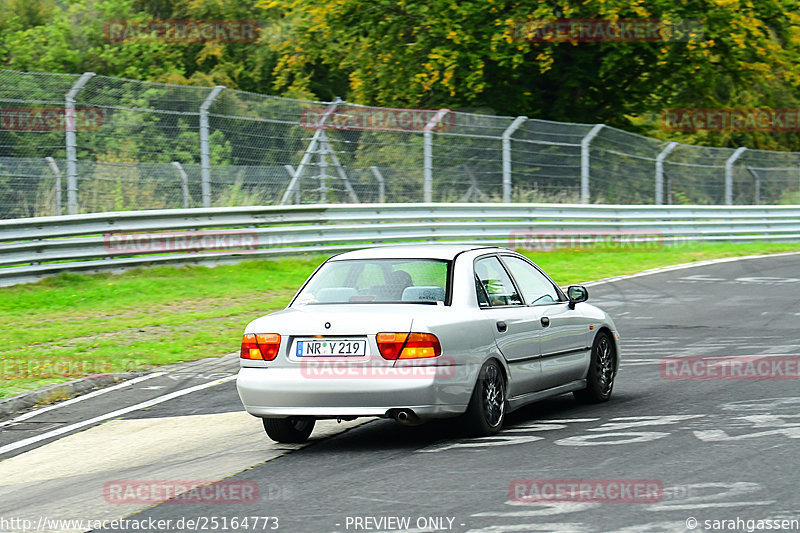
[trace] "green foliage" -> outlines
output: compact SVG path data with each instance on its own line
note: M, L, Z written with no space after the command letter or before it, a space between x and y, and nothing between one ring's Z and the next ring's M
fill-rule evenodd
M280 44L276 86L280 90L306 90L319 93L321 89L315 75L321 68L339 70L349 75L347 85L336 89L350 100L366 104L427 107L485 105L501 114L632 127L663 137L676 135L658 129L658 116L664 108L695 107L792 107L798 104L800 20L795 0L743 2L736 0L716 0L705 3L680 3L664 0L645 3L627 0L554 1L550 2L487 0L450 1L398 0L284 0L271 3L286 7L297 22L290 38ZM532 42L519 37L518 28L527 21L555 19L620 19L696 20L702 24L702 34L684 42ZM782 147L798 145L794 137L739 133L698 135L697 141L720 144Z
M161 1L157 0L74 0L62 8L52 0L11 0L0 9L0 62L6 69L76 73L92 71L105 75L144 80L197 85L224 85L245 90L266 92L272 79L272 71L276 63L275 53L258 42L167 42L161 39L148 39L114 42L108 38L106 24L111 21L192 20L253 20L262 27L261 35L266 41L270 38L270 17L262 10L255 7L256 1L240 0L217 2L194 0Z

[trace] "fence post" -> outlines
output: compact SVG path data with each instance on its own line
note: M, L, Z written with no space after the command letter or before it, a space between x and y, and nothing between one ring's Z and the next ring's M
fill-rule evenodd
M376 179L378 183L378 199L380 203L385 203L385 180L377 166L371 166L370 169L372 173Z
M656 159L655 182L655 205L663 205L664 190L664 170L663 163L665 159L680 143L676 142L670 142L659 154Z
M289 175L290 179L290 183L292 181L295 175L295 170L293 166L288 164L287 163L284 167ZM295 198L295 203L298 204L300 203L300 193L299 188L296 189Z
M502 169L503 191L503 202L507 203L511 203L512 187L511 149L511 137L516 130L527 120L527 116L518 116L505 130L502 135Z
M199 111L200 125L201 159L201 172L202 204L206 208L211 206L210 171L209 125L208 110L225 86L215 86L201 105Z
M760 205L760 185L761 181L760 176L753 167L748 165L746 168L753 178L754 180L754 205Z
M77 213L78 207L77 192L77 160L75 131L76 127L75 116L75 98L78 93L95 74L92 72L85 72L72 87L65 97L65 128L66 140L67 204L68 214L72 215Z
M62 201L61 197L62 193L61 174L60 170L57 165L53 157L48 157L44 157L49 166L49 167L55 176L55 187L56 215L62 215Z
M590 171L590 143L599 133L601 129L606 125L597 123L581 141L581 204L588 204L590 201L590 187L589 183Z
M324 150L320 150L317 154L319 173L318 177L319 181L319 203L323 204L327 203L327 194L328 190L327 183L327 158ZM326 135L324 130L320 130L319 141L319 146L322 147L326 141Z
M320 145L320 141L324 133L325 123L329 117L335 113L339 105L345 102L337 96L332 103L330 103L317 122L315 132L310 141L309 145L305 151L301 160L298 166L294 171L291 179L280 201L280 205L287 205L292 194L296 192L296 203L299 203L300 195L300 185L299 181L307 166L310 164L313 154L317 152Z
M424 173L423 196L423 201L427 203L432 202L432 170L433 166L432 161L433 157L432 148L432 130L439 124L442 119L450 110L444 108L439 110L433 118L428 122L424 128L424 158L423 167Z
M746 149L748 148L742 147L736 149L730 157L725 161L725 183L724 200L726 205L732 205L733 201L733 165Z
M182 190L183 204L183 208L189 208L189 197L188 182L188 178L186 173L182 167L181 163L177 161L173 161L171 164L176 168L180 176L181 180Z

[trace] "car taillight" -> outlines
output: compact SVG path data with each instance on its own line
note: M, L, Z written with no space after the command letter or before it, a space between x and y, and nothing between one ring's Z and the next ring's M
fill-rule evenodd
M376 339L379 350L383 358L391 360L400 359L426 358L439 356L441 353L441 347L438 339L435 335L428 333L378 333Z
M263 360L269 361L275 359L277 355L281 340L280 334L245 334L242 341L240 357L244 359Z

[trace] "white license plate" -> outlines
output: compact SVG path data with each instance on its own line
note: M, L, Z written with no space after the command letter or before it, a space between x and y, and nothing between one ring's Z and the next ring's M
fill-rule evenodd
M298 357L337 356L366 356L366 345L367 341L363 339L315 339L313 340L297 340L294 354Z

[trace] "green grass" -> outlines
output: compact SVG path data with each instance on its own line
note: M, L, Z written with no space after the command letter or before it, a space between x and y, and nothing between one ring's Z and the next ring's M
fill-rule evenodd
M198 266L139 269L120 274L64 274L32 284L0 288L0 397L6 397L46 385L93 373L139 371L161 365L220 355L238 350L243 328L253 318L284 307L297 289L324 257L305 257L300 258L243 262L211 268ZM668 265L724 257L800 250L800 244L739 243L687 244L671 247L631 250L609 250L601 248L584 248L526 253L561 284L578 283Z
M273 261L251 261L211 268L198 266L137 269L121 274L64 274L33 284L0 288L0 398L27 390L93 373L139 371L155 366L219 355L238 350L243 328L253 318L286 306L291 296L324 257Z
M691 242L672 246L654 246L649 250L641 248L637 251L595 249L591 248L575 248L567 250L548 252L523 252L548 273L560 285L592 281L608 277L634 273L657 267L728 257L800 251L800 243L707 243Z

